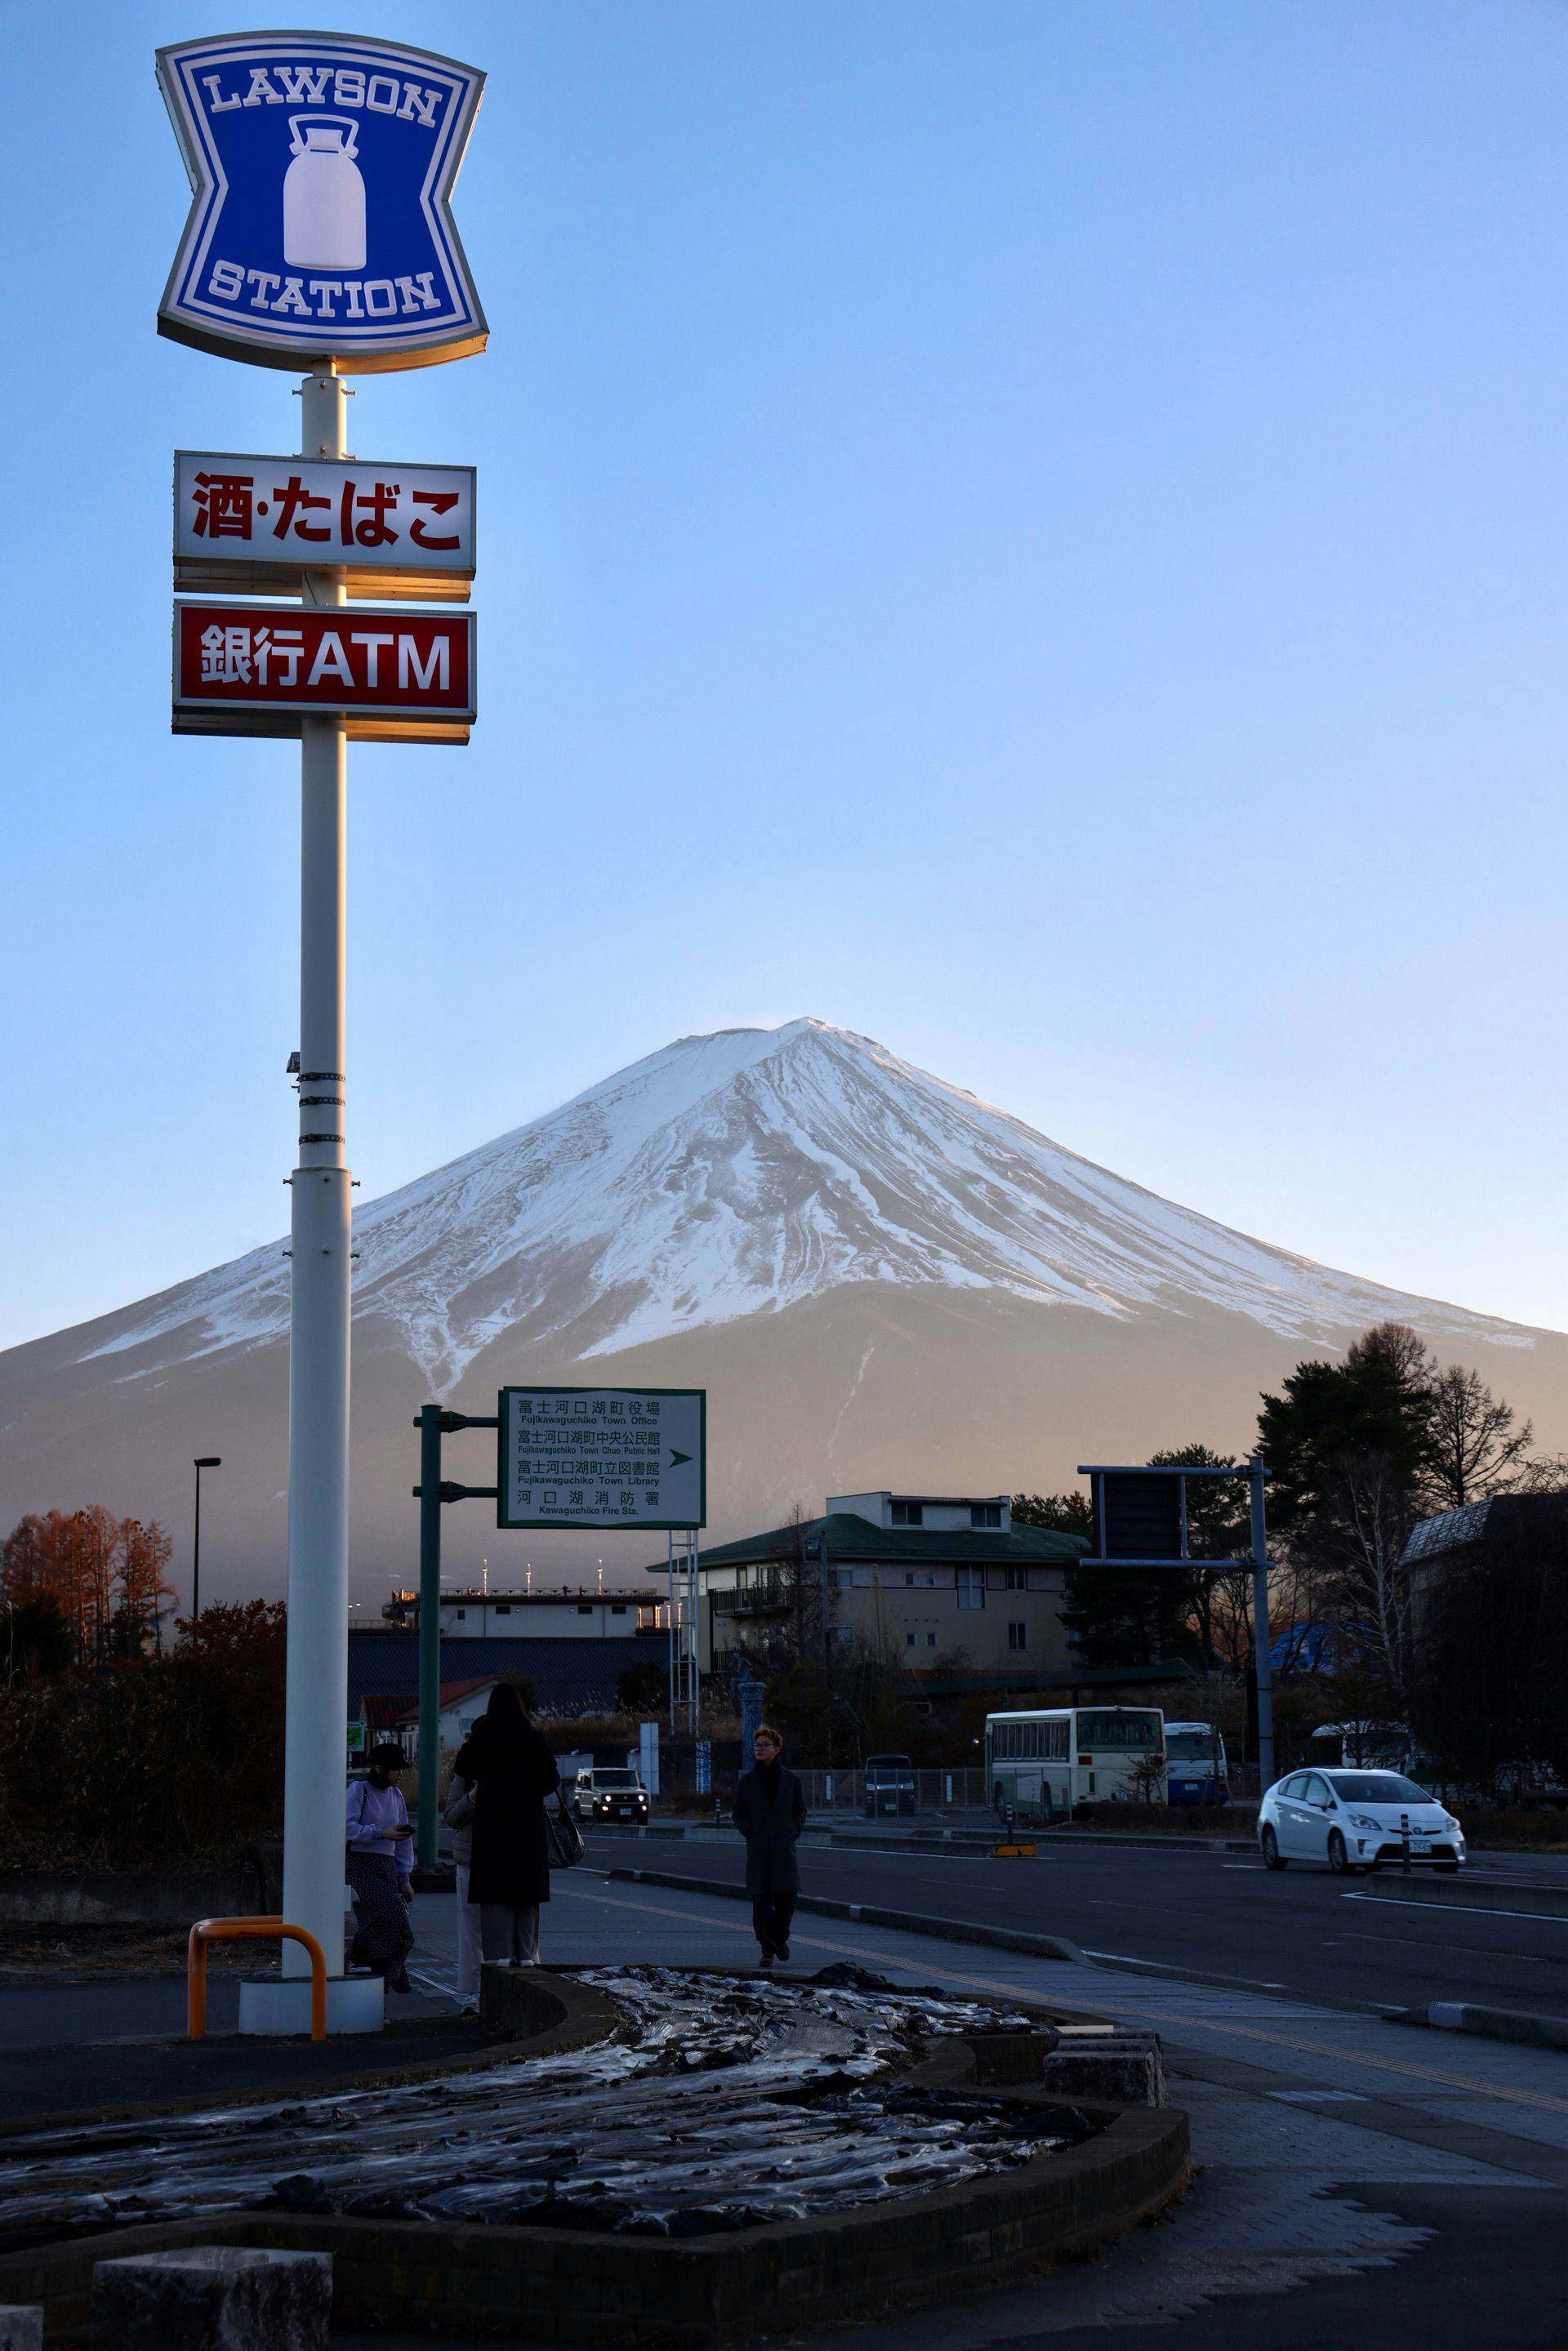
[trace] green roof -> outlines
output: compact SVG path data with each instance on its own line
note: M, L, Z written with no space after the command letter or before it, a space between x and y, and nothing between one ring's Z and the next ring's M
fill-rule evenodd
M700 1562L705 1569L799 1558L801 1537L826 1533L829 1562L841 1564L880 1562L903 1566L988 1563L1004 1564L1066 1564L1082 1556L1090 1548L1087 1539L1058 1531L1031 1527L1015 1528L1013 1531L881 1528L856 1514L839 1512L703 1551Z

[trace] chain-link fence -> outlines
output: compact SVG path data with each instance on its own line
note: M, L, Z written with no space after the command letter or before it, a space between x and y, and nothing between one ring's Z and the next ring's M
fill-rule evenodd
M911 1813L948 1814L986 1810L986 1776L983 1769L961 1767L950 1770L921 1768L913 1773L913 1791L906 1782L901 1790L886 1784L868 1793L866 1772L859 1770L803 1771L799 1774L812 1818L827 1815L891 1816L896 1806L905 1818Z

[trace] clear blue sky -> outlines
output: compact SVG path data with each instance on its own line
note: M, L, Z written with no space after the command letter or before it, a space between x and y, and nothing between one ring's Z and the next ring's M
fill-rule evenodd
M361 454L478 464L482 715L471 749L351 753L351 1158L370 1196L533 1114L678 1033L810 1012L860 1029L1153 1187L1331 1263L1526 1320L1568 1324L1563 1233L1568 10L1556 0L520 0L432 7L338 0L320 23L426 42L490 72L456 207L493 332L486 357L360 385L350 444ZM5 212L13 282L4 601L6 1101L1 1341L20 1340L152 1290L282 1231L293 1123L283 1063L296 1039L297 752L168 736L170 453L296 446L291 381L163 343L152 325L187 190L152 72L156 43L221 28L220 12L66 0L8 14Z

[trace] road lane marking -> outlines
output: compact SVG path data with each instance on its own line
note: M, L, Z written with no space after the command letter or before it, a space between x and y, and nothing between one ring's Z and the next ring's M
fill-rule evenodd
M1484 1907L1456 1904L1452 1909L1462 1910L1470 1920L1492 1917L1511 1917L1560 1925L1568 1924L1568 1917L1560 1913L1551 1914L1488 1906ZM1380 1907L1429 1907L1441 1914L1453 1915L1447 1905L1435 1902L1430 1905L1411 1902L1408 1897L1378 1896L1365 1892L1343 1893L1340 1898L1375 1903Z

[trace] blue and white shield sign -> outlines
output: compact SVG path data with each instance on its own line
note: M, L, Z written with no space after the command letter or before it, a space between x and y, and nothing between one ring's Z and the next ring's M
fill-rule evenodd
M484 84L482 73L440 56L386 41L318 33L249 33L184 43L159 50L156 68L194 191L191 212L159 311L159 332L208 351L264 366L304 369L328 359L352 373L407 369L482 350L488 332L451 214L450 200Z

